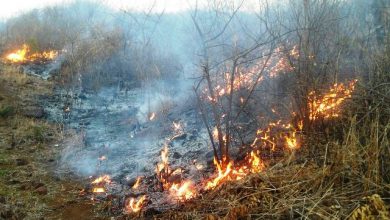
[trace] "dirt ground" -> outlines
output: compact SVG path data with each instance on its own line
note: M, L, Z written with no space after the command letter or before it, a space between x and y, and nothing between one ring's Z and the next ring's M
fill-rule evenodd
M56 163L61 147L60 142L66 135L60 126L46 122L44 118L44 112L37 102L39 97L50 95L52 91L52 84L48 81L43 80L20 73L16 67L8 66L0 66L0 219L99 219L94 212L94 205L80 195L84 183L80 180L69 181L69 178L60 177L55 173Z

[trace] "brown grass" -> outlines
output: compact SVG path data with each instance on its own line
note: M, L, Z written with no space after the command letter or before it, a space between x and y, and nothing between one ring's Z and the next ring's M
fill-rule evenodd
M299 218L306 219L390 219L389 199L390 185L390 125L390 87L383 84L384 80L390 77L384 67L378 64L377 73L373 79L366 83L361 82L353 97L346 106L342 117L329 123L323 132L319 132L315 140L307 140L306 146L296 153L294 158L288 156L263 172L256 175L252 175L240 181L226 183L194 200L188 202L178 209L154 216L157 219L291 219ZM310 147L316 150L316 156L309 152ZM390 63L390 59L383 63Z

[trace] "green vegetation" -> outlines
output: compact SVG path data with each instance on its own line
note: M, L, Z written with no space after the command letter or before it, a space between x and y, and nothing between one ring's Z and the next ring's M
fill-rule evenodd
M9 117L13 115L15 111L13 107L11 106L6 106L4 107L0 107L0 117L3 118Z

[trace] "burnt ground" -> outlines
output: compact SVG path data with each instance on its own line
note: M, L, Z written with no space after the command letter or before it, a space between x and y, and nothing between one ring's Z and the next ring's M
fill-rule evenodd
M193 106L183 105L170 107L169 111L158 109L159 113L154 121L139 121L139 113L143 100L137 100L141 92L136 90L120 94L115 93L115 89L104 89L98 94L69 95L55 87L51 81L35 75L23 73L23 69L13 66L2 65L0 72L0 218L9 219L104 219L110 216L127 217L123 210L125 200L131 193L131 186L137 176L142 176L153 181L154 169L164 144L168 144L170 151L170 164L174 167L194 167L200 164L205 167L212 164L212 154L207 145L207 139ZM113 183L104 195L96 195L91 192L91 179L106 173L112 177ZM167 209L170 205L161 210L161 194L158 189L150 205L158 214ZM182 125L179 134L172 129L172 121ZM198 175L189 169L180 176ZM69 113L63 113L68 104L71 110ZM108 157L104 162L97 159L102 156ZM155 191L151 183L147 190ZM154 193L148 193L152 199Z
M54 124L46 122L44 112L37 102L37 97L43 95L50 95L52 91L52 86L50 82L46 81L20 73L16 68L9 66L0 66L0 193L0 219L86 219L99 218L94 214L91 202L79 196L79 192L83 189L84 181L60 178L54 172L61 149L60 141L67 136L61 127Z
M243 219L250 218L271 219L289 219L298 218L321 219L331 216L338 219L352 218L350 219L388 219L388 183L372 184L362 177L361 171L351 172L351 165L356 159L349 151L356 143L330 144L328 162L319 165L313 160L296 161L291 163L289 158L269 168L266 172L260 173L230 184L223 184L215 190L205 193L201 196L185 203L177 203L173 209L169 204L162 210L163 203L159 203L164 195L155 190L153 184L141 188L143 194L148 193L148 209L136 216L123 214L124 199L130 196L138 196L129 189L134 183L134 176L146 174L145 182L153 182L152 168L158 160L161 148L168 137L173 138L168 142L172 167L179 167L197 158L207 158L201 162L207 164L211 158L205 142L204 134L197 125L195 112L185 106L173 110L152 122L139 123L136 127L128 118L133 115L132 106L118 107L118 104L129 103L129 100L118 97L112 102L107 102L105 94L102 98L87 98L84 105L72 106L72 115L65 124L56 122L54 115L63 118L61 111L63 107L51 82L21 73L14 66L0 66L0 219L111 219L111 215L118 219L128 219L133 217L167 219ZM96 170L95 176L105 173L112 175L113 184L109 185L104 195L95 195L91 193L91 178L82 175L83 161L88 161L88 155L97 160L97 148L105 146L106 142L118 144L111 151L103 152L110 160ZM182 122L186 125L182 135L177 136L172 132L171 121ZM134 167L129 162L141 160L146 154L148 166ZM108 103L105 108L95 111L96 107L89 103ZM148 147L140 154L131 154L139 151L134 146ZM183 173L184 178L191 176L191 169ZM346 155L345 159L341 161L337 155ZM54 103L61 103L55 107L50 105ZM136 145L145 141L146 145ZM125 96L132 99L133 95ZM103 149L110 149L111 145Z

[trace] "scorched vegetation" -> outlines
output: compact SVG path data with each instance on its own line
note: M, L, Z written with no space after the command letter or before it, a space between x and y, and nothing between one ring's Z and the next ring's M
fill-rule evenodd
M156 2L144 11L127 9L116 10L102 3L80 1L31 11L9 19L0 25L1 79L5 86L0 90L1 148L1 156L16 157L16 166L28 166L29 160L19 158L29 157L41 171L35 176L46 179L45 183L20 180L8 160L1 162L0 179L16 178L18 189L1 185L0 202L6 211L0 213L2 218L33 218L57 211L59 185L74 183L68 192L62 190L61 198L73 198L62 206L80 206L87 209L74 211L73 207L61 212L62 218L163 219L389 219L390 159L390 3L381 0L363 1L320 0L242 1L199 0L187 2L188 10L172 13L159 10ZM48 193L46 185L54 192L44 200L38 196L36 203L48 204L47 209L37 206L24 206L27 211L15 212L8 211L22 191L29 190L44 196ZM48 145L52 146L50 166L35 157L48 155ZM38 208L35 212L27 209Z

